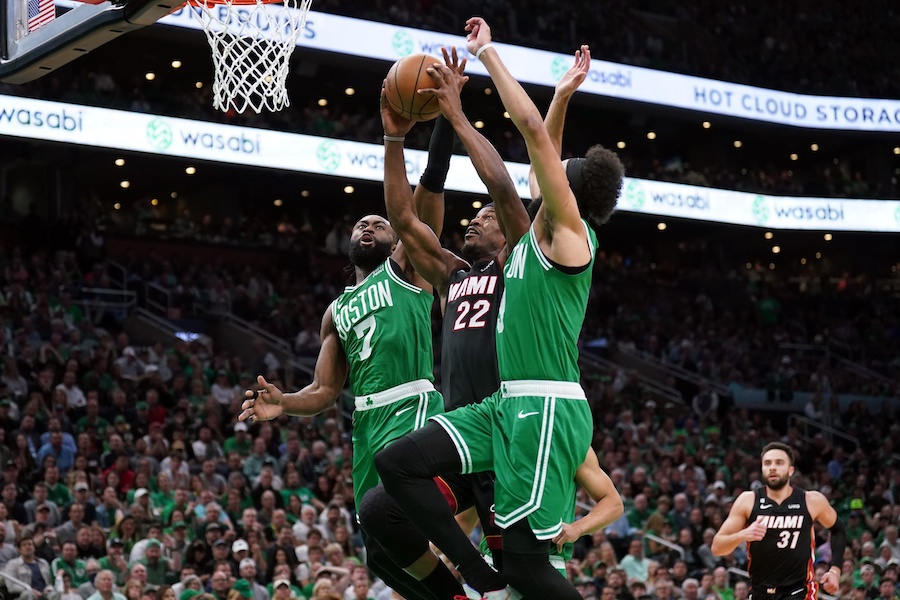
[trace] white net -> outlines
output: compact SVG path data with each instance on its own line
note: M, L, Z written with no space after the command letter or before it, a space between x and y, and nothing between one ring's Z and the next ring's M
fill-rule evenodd
M278 111L290 105L286 87L290 59L305 21L312 0L284 0L283 4L266 3L259 0L241 3L228 0L191 0L192 12L202 25L211 48L215 73L213 89L214 107L223 111L233 109L240 114L250 107L258 114L263 110Z

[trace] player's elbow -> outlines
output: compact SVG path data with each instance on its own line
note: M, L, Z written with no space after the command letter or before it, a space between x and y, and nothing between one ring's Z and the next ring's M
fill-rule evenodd
M731 550L727 550L723 546L720 539L716 536L711 544L710 549L713 555L719 557L725 556L729 554Z
M532 111L529 111L518 121L517 126L523 137L527 140L534 140L542 133L546 133L546 127L539 113L536 109Z
M611 506L610 522L614 521L620 518L624 513L624 504L621 497L618 493L614 493L609 495Z

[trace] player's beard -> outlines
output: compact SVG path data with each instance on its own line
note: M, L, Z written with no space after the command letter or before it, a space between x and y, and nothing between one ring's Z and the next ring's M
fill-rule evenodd
M773 481L767 479L766 485L769 489L777 491L782 489L786 486L789 481L790 477L786 475L779 478L773 482Z
M354 266L367 271L372 271L379 265L385 262L391 254L392 242L381 242L376 239L371 247L364 247L359 240L351 242L349 252L349 259Z

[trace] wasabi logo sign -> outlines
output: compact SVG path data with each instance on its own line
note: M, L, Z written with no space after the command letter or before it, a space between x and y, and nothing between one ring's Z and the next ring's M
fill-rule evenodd
M402 57L412 54L414 47L414 40L410 34L403 30L399 30L392 36L391 44L394 51L397 55Z
M340 165L342 156L341 152L337 144L325 141L319 144L316 154L319 162L326 172L331 173L335 172Z
M145 132L148 143L154 148L161 151L167 150L173 144L173 131L170 125L164 119L153 119L147 126Z
M754 220L761 226L766 224L769 219L769 209L764 197L757 195L753 202L751 208Z
M631 209L636 211L640 211L645 203L646 199L646 193L641 184L635 180L631 180L625 185L624 199Z
M554 81L558 82L568 70L570 66L570 62L568 58L560 57L555 57L551 63L551 76Z

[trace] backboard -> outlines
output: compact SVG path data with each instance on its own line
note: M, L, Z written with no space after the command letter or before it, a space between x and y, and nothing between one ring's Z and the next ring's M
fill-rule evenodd
M184 0L119 0L90 4L65 0L57 1L51 10L54 0L0 0L0 82L23 83L39 78L125 33L150 25L179 7ZM49 20L54 11L57 18Z

